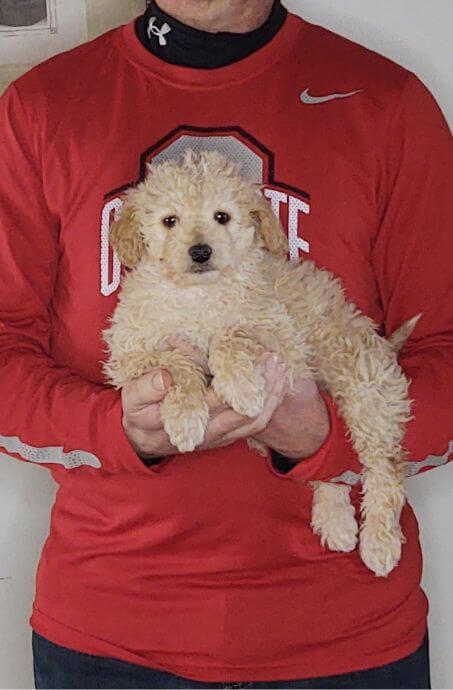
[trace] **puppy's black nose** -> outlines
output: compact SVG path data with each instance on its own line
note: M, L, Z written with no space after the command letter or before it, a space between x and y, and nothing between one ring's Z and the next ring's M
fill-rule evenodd
M194 262L200 263L204 263L208 261L212 254L212 250L210 246L206 244L197 244L189 248L188 252Z

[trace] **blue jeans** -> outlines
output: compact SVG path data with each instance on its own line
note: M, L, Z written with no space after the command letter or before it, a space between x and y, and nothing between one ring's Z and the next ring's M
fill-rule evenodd
M134 689L169 688L305 688L331 689L348 688L364 689L368 688L395 689L430 688L428 636L416 652L400 660L387 665L367 670L320 678L300 680L287 680L263 682L225 682L208 683L195 681L164 672L110 658L95 656L77 652L54 644L33 632L32 642L34 663L35 685L37 689L60 688L95 689L100 688L111 689L115 688Z

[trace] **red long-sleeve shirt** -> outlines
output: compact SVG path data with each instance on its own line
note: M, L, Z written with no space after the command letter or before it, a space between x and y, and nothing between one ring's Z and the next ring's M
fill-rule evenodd
M452 449L452 348L453 342L451 240L452 141L447 125L429 92L412 74L366 49L291 15L275 38L261 50L237 63L212 71L170 66L146 51L135 35L133 23L38 66L10 87L0 104L0 447L15 457L48 466L59 488L38 572L31 626L46 638L79 651L113 657L207 681L273 680L334 674L386 664L414 651L425 633L427 604L420 587L421 561L416 520L407 504L401 520L407 540L399 566L386 578L377 579L362 563L357 551L344 555L324 550L310 529L311 491L305 481L315 479L354 482L361 469L330 400L331 433L320 451L284 475L242 441L221 449L180 455L149 469L137 458L122 429L120 395L104 385L100 363L106 356L101 334L117 300L121 267L108 248L108 228L121 206L121 192L144 175L146 161L170 158L187 148L216 148L243 162L244 170L260 183L288 231L292 258L307 256L342 277L348 296L388 334L419 311L424 315L401 355L401 363L411 380L414 417L405 436L414 472L446 462Z

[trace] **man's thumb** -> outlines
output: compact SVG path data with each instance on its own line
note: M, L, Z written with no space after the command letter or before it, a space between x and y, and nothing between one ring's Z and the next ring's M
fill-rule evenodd
M172 382L171 376L167 370L163 369L158 369L148 374L149 378L149 383L153 392L160 397L159 399L165 395L168 389Z
M135 380L134 390L132 396L134 405L143 406L159 402L164 398L166 393L172 382L171 376L167 370L161 369L157 369L146 374Z

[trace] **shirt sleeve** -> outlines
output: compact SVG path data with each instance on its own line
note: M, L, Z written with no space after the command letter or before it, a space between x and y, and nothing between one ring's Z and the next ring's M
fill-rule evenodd
M448 462L453 448L453 274L452 266L453 230L452 198L453 190L453 140L448 125L432 95L414 75L409 75L389 136L386 188L387 192L381 203L382 220L373 250L373 261L385 314L385 328L387 336L410 317L422 313L413 334L402 349L399 361L411 383L409 393L412 400L412 420L408 425L404 444L409 453L408 476Z
M112 389L86 381L55 362L50 355L52 331L51 318L52 295L58 268L59 246L59 221L49 211L43 189L37 138L39 134L28 116L16 86L12 85L0 100L0 252L2 269L0 273L0 430L0 449L18 459L41 464L49 468L73 471L77 468L94 468L110 472L149 472L134 451L123 431L120 393Z
M403 91L390 120L387 141L382 154L382 179L379 185L378 231L373 244L372 261L385 316L384 322L385 336L389 336L408 319L418 314L422 314L411 337L406 342L399 356L399 362L410 381L409 395L412 401L412 419L408 425L403 443L409 454L407 476L444 464L453 458L453 226L452 202L453 194L453 140L447 124L435 100L423 84L414 75L409 74ZM360 463L348 439L344 423L339 417L332 400L325 396L331 422L331 431L325 443L315 455L294 465L285 476L308 480L339 481L352 485L360 481Z
M324 391L320 391L329 416L330 427L328 435L324 442L317 452L310 457L300 460L288 459L272 450L271 454L272 464L278 473L298 480L311 481L321 481L347 484L352 486L360 481L361 466L358 455L354 449L345 423L340 415L334 402L330 395Z

